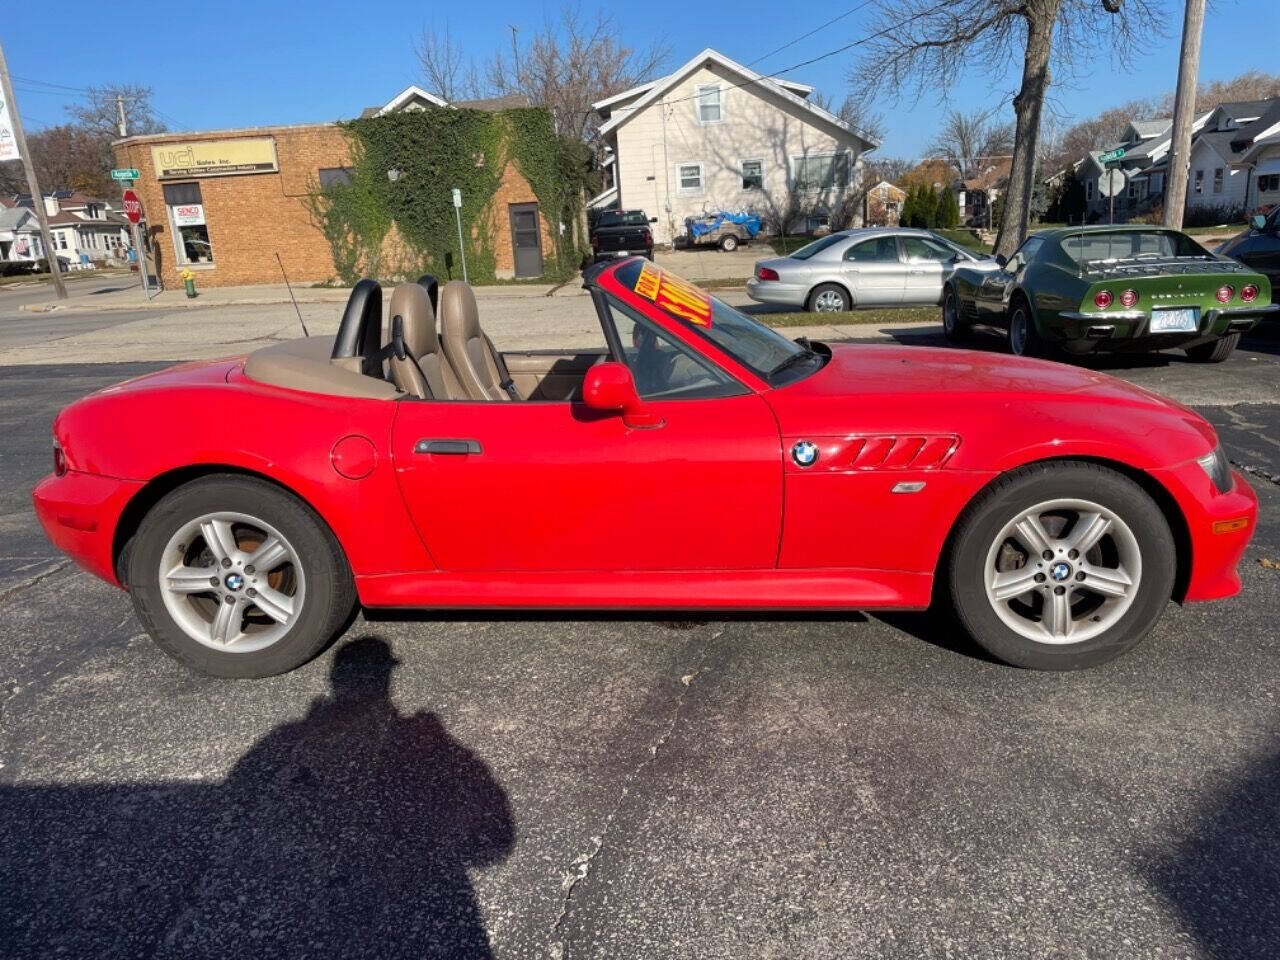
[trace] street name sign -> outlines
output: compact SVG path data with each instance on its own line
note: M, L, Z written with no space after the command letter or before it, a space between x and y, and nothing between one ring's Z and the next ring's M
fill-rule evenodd
M138 169L134 168L127 168L123 169L112 169L111 176L114 180L123 181L131 181L140 179L140 173Z
M1125 155L1126 150L1122 147L1103 153L1099 158L1100 162L1105 163L1115 162L1121 160Z

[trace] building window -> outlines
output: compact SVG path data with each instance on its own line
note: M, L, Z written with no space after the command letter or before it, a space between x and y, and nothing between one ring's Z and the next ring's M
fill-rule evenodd
M58 233L56 238L58 243L57 245L57 249L64 250L68 249L67 238L65 231Z
M701 163L694 163L690 164L682 164L677 167L677 179L678 193L685 195L695 195L703 193L703 167Z
M1163 191L1163 173L1153 173L1150 177L1150 182L1149 193L1152 195L1161 194Z
M1214 174L1213 193L1220 194L1223 192L1224 175L1224 168L1215 168Z
M1204 170L1196 170L1194 178L1194 193L1201 194L1203 190Z
M164 197L173 231L174 243L179 265L194 264L213 264L213 257L199 183L163 184Z
M745 160L741 162L741 177L743 190L763 190L763 160Z
M344 167L319 168L318 173L319 186L323 189L338 186L350 186L352 177L352 169Z
M1131 178L1127 185L1127 199L1136 199L1137 195L1137 182Z
M1085 184L1086 201L1091 203L1094 199L1094 193L1095 183L1093 179L1088 179Z
M795 185L797 189L811 191L838 188L842 189L848 186L850 165L848 153L805 156L794 158L795 168Z
M703 124L718 123L723 120L722 93L720 84L709 84L707 85L699 85L696 89L697 95L695 99L699 122Z
M1271 192L1280 191L1280 174L1258 176L1257 183L1259 192Z

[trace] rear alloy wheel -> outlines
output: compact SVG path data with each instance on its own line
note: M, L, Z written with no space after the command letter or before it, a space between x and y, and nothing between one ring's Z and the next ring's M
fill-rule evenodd
M287 493L258 479L225 475L193 482L164 497L145 517L129 550L127 582L140 620L161 649L184 664L215 676L244 678L266 677L291 670L318 654L349 616L356 600L351 574L337 541L312 510Z
M1139 642L1154 627L1171 595L1176 570L1174 541L1162 512L1144 490L1125 476L1093 463L1046 463L1015 470L986 491L962 519L950 558L949 583L956 614L979 645L1008 664L1037 669L1064 670L1084 668L1108 661Z
M1010 306L1008 329L1008 343L1010 351L1016 356L1025 357L1045 357L1046 347L1037 330L1033 314L1027 301L1020 296Z
M839 286L835 284L821 284L810 294L809 303L809 311L822 313L843 312L850 310L852 306L848 294Z
M1185 352L1189 359L1196 362L1217 363L1225 361L1235 350L1239 342L1241 334L1237 333L1230 333L1216 340L1195 346L1186 348Z
M969 323L961 317L958 296L953 287L948 286L945 290L942 307L942 317L945 337L950 341L957 342L968 340L972 332Z
M729 235L722 237L719 244L721 249L725 252L733 252L738 248L739 242L735 236Z

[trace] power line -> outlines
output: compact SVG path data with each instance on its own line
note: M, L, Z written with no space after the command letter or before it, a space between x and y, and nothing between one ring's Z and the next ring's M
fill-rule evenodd
M862 0L864 1L804 34L751 61L747 66L752 66L778 53L811 36L871 4L875 0Z
M34 85L68 91L87 94L91 92L91 88L69 86L33 78L28 78L15 75L11 75L12 80Z

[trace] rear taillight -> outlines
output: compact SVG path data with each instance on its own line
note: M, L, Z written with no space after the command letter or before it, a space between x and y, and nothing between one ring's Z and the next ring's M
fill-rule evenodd
M1120 299L1121 305L1127 308L1133 307L1138 302L1139 296L1135 290L1130 289L1122 292Z
M1094 298L1094 302L1097 307L1101 309L1106 309L1113 303L1113 296L1109 290L1103 290L1096 294Z
M1257 297L1259 292L1257 286L1252 284L1248 284L1242 288L1240 294L1242 301L1249 303L1253 302Z
M1228 303L1234 297L1234 289L1229 285L1224 285L1217 289L1215 296L1217 300L1222 303Z
M756 276L758 280L765 281L779 281L779 274L773 269L761 266L756 267Z
M652 234L650 230L646 229L644 233L644 242L647 248L653 245L653 239Z
M55 442L53 448L53 459L54 475L61 477L67 472L67 464L63 450L59 444Z

